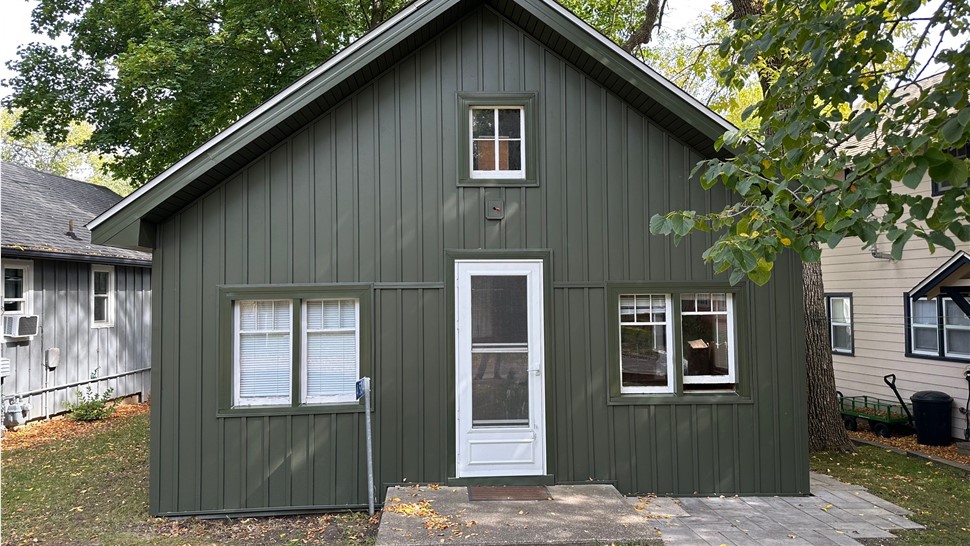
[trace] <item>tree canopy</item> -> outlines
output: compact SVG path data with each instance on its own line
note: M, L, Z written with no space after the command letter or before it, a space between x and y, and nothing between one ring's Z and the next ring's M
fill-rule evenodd
M133 188L126 181L113 178L107 169L113 158L92 151L85 151L83 147L93 133L93 127L85 122L70 123L63 141L55 144L48 143L40 133L32 132L15 139L10 133L22 112L0 109L0 160L45 172L76 179L107 187L123 196L131 192Z
M52 37L67 37L67 46L33 43L22 46L8 67L18 74L6 82L13 90L5 106L24 109L13 134L16 138L37 131L50 143L63 142L73 122L87 122L96 128L85 148L116 157L112 167L116 175L140 185L176 161L389 16L403 4L403 0L121 0L41 0L32 14L32 31Z
M764 95L744 111L742 118L757 120L757 127L726 133L717 144L731 151L731 156L702 162L695 171L706 188L720 183L737 194L738 202L718 212L679 211L653 217L650 231L682 237L694 230L716 230L722 234L704 256L719 271L730 271L734 283L746 276L760 284L768 281L776 255L791 247L806 261L815 262L821 257L818 243L836 246L844 237L857 236L867 248L888 238L893 256L899 258L906 243L915 236L930 246L954 250L956 241L970 241L970 196L966 188L968 172L966 155L958 153L970 140L970 41L970 6L963 0L942 0L924 16L919 0L779 0L764 3L764 15L739 19L718 46L719 55L730 61L719 75L722 85L736 92L747 88L755 76L762 84ZM946 70L928 86L917 59L921 55L932 55ZM904 191L926 183L927 178L944 192L937 198ZM897 36L906 26L920 30L905 40ZM889 62L895 55L905 60L901 63Z

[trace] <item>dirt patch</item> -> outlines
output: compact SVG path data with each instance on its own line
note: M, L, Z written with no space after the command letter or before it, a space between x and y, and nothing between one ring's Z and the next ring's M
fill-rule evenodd
M115 422L137 415L149 413L149 403L145 403L125 404L119 405L114 413L107 420L88 422L75 421L64 415L56 416L48 420L40 420L31 422L12 431L8 431L0 442L0 448L3 452L30 448L61 440L76 438L96 433L105 429Z
M158 520L143 527L143 535L165 537L188 543L241 544L278 545L317 544L348 544L369 543L375 539L379 515L370 518L360 513L344 513L301 516L291 516L248 518Z

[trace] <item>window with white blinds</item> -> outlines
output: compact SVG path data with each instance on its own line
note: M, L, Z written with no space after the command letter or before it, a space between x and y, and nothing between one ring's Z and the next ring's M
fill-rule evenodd
M288 300L251 300L236 302L234 306L234 406L252 406L287 405L291 403L292 345L292 302Z
M309 404L355 402L355 383L359 377L359 301L354 299L305 300L303 308L304 331L303 342L302 393L303 402Z

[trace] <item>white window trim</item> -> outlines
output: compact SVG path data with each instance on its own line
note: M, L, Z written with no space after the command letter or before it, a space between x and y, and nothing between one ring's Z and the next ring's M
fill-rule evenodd
M728 351L728 375L691 375L683 374L683 381L684 385L695 384L736 384L736 350L737 346L734 325L733 292L708 292L710 293L724 293L726 297L726 311L680 312L680 330L683 335L683 316L722 315L727 315L728 339L725 341L729 344ZM686 357L682 356L685 368L687 362ZM683 292L696 294L706 292Z
M353 329L355 335L356 377L360 379L360 298L347 298L335 297L333 298L318 298L303 300L301 304L301 400L303 404L312 405L357 403L356 392L350 392L344 395L337 395L309 397L307 393L308 373L307 355L308 351L308 334L323 332L350 332L351 328L337 328L311 329L307 326L307 303L327 301L353 301L355 305L355 323Z
M955 352L951 352L949 348L949 339L947 335L947 331L959 331L970 332L970 326L956 325L947 325L947 302L952 302L952 298L943 298L939 306L942 310L939 325L942 329L944 348L942 356L949 358L962 358L960 359L970 358L970 353Z
M675 392L674 348L672 304L672 294L665 294L633 292L620 294L617 300L618 339L614 340L619 345L619 360L616 364L619 368L620 394L654 394L659 393L670 394ZM667 343L666 357L667 363L667 385L661 386L624 386L623 382L622 355L622 332L623 326L656 326L664 324ZM665 304L665 322L622 322L622 308L620 304L623 298L632 297L663 296Z
M833 353L849 355L853 354L854 340L854 331L852 323L852 297L843 295L826 296L828 303L827 310L829 315L830 331L830 345ZM845 322L839 322L835 320L833 310L835 300L847 300L849 313ZM835 327L844 327L848 329L849 335L849 347L837 347L835 343Z
M115 272L114 266L93 264L91 267L89 308L92 328L108 328L114 326L115 306L116 297ZM106 319L102 321L95 320L95 281L96 273L108 273L109 277L108 282L108 290L106 296Z
M249 398L245 402L240 399L240 369L239 365L240 335L240 304L244 302L257 301L286 302L290 316L290 324L289 329L290 341L287 345L287 360L292 364L293 340L294 327L292 317L292 311L293 301L289 299L254 299L252 300L237 300L233 302L233 358L232 362L233 384L233 407L239 407L290 406L291 402L292 381L293 381L291 364L288 376L288 388L286 397L267 397ZM250 331L245 333L280 333L281 331L273 330L271 331Z
M935 323L931 324L917 323L915 319L914 306L915 302L910 299L908 303L909 307L910 326L909 333L910 349L912 354L938 357L942 355L940 353L939 340L940 320L938 311L934 311L934 315L937 316ZM932 350L918 349L916 346L916 337L914 333L916 329L932 330L934 333L934 338L937 339L937 350ZM939 310L939 304L935 298L930 300L920 300L931 302L935 309Z
M468 147L468 162L470 178L475 179L526 179L526 137L525 122L526 111L524 105L482 105L470 106L468 113L469 118ZM520 164L522 168L514 171L508 170L474 170L474 114L474 110L495 110L495 134L493 138L495 145L495 161L498 162L499 150L498 110L518 110L520 122Z
M15 301L22 301L23 305L21 311L2 311L3 315L17 316L32 315L33 267L33 262L28 260L22 260L4 259L2 262L2 269L0 273L5 274L5 269L20 269L23 273L23 291L22 298L12 300ZM3 297L6 294L0 291L0 298L4 303L9 300Z

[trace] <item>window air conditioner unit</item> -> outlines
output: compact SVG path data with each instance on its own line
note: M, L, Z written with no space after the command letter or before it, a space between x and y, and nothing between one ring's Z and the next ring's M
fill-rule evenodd
M32 337L37 335L39 324L39 318L35 315L17 315L13 316L3 316L3 335L10 337Z

